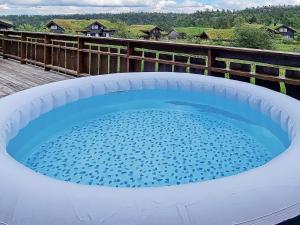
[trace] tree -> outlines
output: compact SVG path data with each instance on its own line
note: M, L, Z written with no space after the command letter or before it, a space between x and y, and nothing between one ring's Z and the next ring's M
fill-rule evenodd
M120 21L118 21L115 26L116 32L115 36L121 38L126 38L130 39L131 38L135 38L134 35L132 35L128 29L128 25L124 22Z
M226 28L232 27L237 24L243 24L238 20L244 20L248 23L269 25L275 22L284 24L296 28L300 28L300 5L297 6L268 6L257 8L251 8L240 10L231 11L229 10L210 10L198 11L194 13L177 13L139 12L135 13L133 12L113 14L106 13L96 14L88 14L52 15L13 15L1 16L0 14L1 19L12 21L16 27L23 24L29 24L35 27L40 25L40 23L48 24L46 23L53 19L98 19L96 20L105 19L114 23L122 21L129 25L136 24L149 24L161 26L166 30L172 27L187 27L196 26L203 27ZM234 18L238 18L236 22Z
M243 25L235 28L234 34L235 38L235 45L239 47L253 48L262 49L272 49L273 43L273 39L271 35L264 29L262 29L254 25L246 24Z
M233 23L235 27L239 27L246 23L246 19L244 17L240 16L239 16L235 18Z
M250 23L252 24L257 23L257 19L256 16L253 15L249 20L249 24Z

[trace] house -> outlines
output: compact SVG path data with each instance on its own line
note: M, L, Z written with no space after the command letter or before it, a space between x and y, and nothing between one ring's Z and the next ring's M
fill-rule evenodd
M154 27L149 28L151 29L144 29L139 31L142 32L142 36L141 34L140 37L146 40L152 39L157 40L161 39L163 35L163 29L159 28L158 26L154 26Z
M294 28L281 24L278 25L275 23L272 28L273 29L276 31L285 38L290 39L294 39L297 32Z
M54 33L65 33L65 29L60 25L59 24L59 23L54 20L51 21L46 24L46 25L49 30L49 32Z
M80 33L86 36L92 36L107 37L112 35L115 33L114 24L109 21L105 20L93 20L87 19L83 20L69 19L54 19L47 24L47 27L51 33L61 33L76 34Z
M14 27L12 22L5 20L0 20L0 30L9 30L13 28Z
M169 40L183 39L186 38L186 33L181 32L177 32L175 29L171 29L173 30L169 31L167 35Z
M202 40L223 41L232 41L234 38L234 33L233 29L218 29L208 28L193 37Z
M97 21L95 21L93 22L87 26L84 30L80 31L82 33L86 36L104 37L111 37L115 32L115 30L113 29L107 29L104 25Z
M279 31L272 29L268 27L262 27L262 29L263 29L268 32L268 33L272 35L276 35L280 34Z
M204 31L194 36L196 38L202 40L210 40L211 39L209 35Z

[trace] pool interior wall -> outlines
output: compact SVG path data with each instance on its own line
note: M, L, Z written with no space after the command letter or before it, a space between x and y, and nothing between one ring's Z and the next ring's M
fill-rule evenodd
M95 225L102 223L106 225L173 225L212 224L220 225L231 224L240 224L271 225L276 224L300 214L300 180L299 176L300 140L300 104L297 100L261 87L231 80L181 73L131 73L89 77L58 82L34 88L0 99L0 182L0 221L5 224L40 225L57 225L65 224L80 225L84 224ZM93 96L98 96L110 92L148 89L173 88L213 93L227 98L246 103L271 118L287 133L291 142L287 150L266 164L246 172L220 179L182 185L174 185L165 187L133 188L117 188L87 185L80 185L51 178L39 174L29 169L15 160L6 152L7 143L16 136L19 130L41 115L65 104Z
M145 90L118 92L93 97L77 101L60 107L41 116L22 129L17 136L9 142L8 151L15 159L37 172L62 180L85 184L119 187L143 187L175 185L203 181L233 175L263 165L286 149L290 143L287 134L269 117L259 112L257 108L252 108L247 104L206 92L187 91L175 89L159 89L155 90Z

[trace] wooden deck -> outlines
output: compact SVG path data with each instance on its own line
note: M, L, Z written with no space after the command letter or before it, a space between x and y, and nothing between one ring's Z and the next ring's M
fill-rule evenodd
M67 79L72 79L72 76L54 72L51 71L49 72L43 70L45 69L31 65L23 65L18 62L11 60L5 60L0 57L0 98L16 92L30 88L36 86L46 84L52 82L59 81Z

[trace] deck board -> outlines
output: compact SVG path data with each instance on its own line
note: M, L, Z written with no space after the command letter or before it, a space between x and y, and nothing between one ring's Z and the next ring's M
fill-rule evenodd
M23 90L40 85L63 80L75 78L72 76L68 75L51 71L44 71L43 68L38 67L31 65L23 65L18 62L12 60L8 60L0 58L0 98L22 90Z

